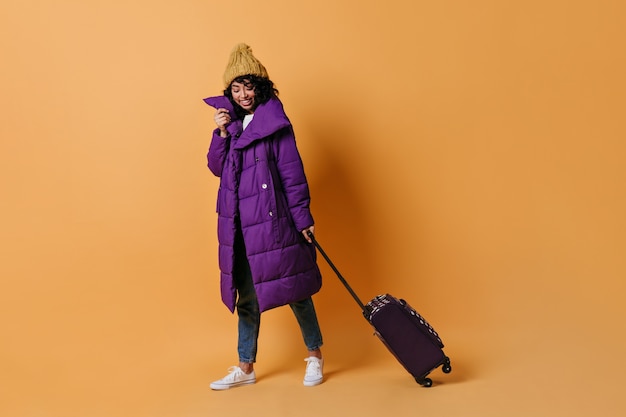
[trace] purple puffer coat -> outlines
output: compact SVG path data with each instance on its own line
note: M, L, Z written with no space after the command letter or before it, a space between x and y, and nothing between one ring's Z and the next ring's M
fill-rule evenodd
M229 109L232 122L226 127L230 137L220 138L218 128L214 132L207 156L209 169L220 179L217 201L219 256L219 264L221 272L221 294L223 302L233 313L236 301L236 290L233 280L234 251L233 247L236 228L235 217L239 215L246 249L260 310L263 311L307 298L319 291L321 287L321 275L317 265L315 247L305 240L301 231L315 224L309 209L310 199L308 185L299 153L297 149L292 126L283 109L282 103L276 98L258 106L253 119L244 131L231 103L225 95L203 99L212 107Z

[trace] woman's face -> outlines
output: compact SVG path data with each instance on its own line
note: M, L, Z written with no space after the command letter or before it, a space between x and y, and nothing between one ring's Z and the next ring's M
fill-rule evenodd
M255 93L253 85L246 79L243 83L235 82L231 83L231 91L233 99L239 106L249 113L253 112L256 106L255 101Z

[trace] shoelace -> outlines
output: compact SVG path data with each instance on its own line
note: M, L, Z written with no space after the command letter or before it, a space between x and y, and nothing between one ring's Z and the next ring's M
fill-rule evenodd
M321 372L321 361L316 358L306 358L305 361L307 362L306 373L307 376L316 376L320 374Z
M239 378L244 374L242 370L239 367L233 366L228 369L228 374L223 380L225 381L232 382Z

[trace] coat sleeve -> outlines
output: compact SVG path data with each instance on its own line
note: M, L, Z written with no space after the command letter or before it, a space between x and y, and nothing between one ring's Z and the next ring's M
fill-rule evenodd
M221 178L226 156L228 154L230 137L224 138L219 135L219 129L215 129L213 133L207 156L208 166L212 173Z
M296 145L295 137L291 125L279 131L274 142L274 155L278 173L285 194L286 200L297 230L301 231L313 225L314 221L310 209L310 196L308 184L305 174L302 161Z

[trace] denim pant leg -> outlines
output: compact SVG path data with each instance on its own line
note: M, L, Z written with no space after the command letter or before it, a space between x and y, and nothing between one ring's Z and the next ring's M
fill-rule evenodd
M289 304L297 320L301 330L305 345L309 351L317 350L322 346L323 342L321 333L312 298L310 297L304 300Z
M235 252L235 261L233 277L238 294L236 306L238 317L238 349L239 361L245 363L252 363L256 362L257 347L260 325L260 314L258 302L252 279L250 267L245 251L245 247L240 230L235 240L234 250Z

